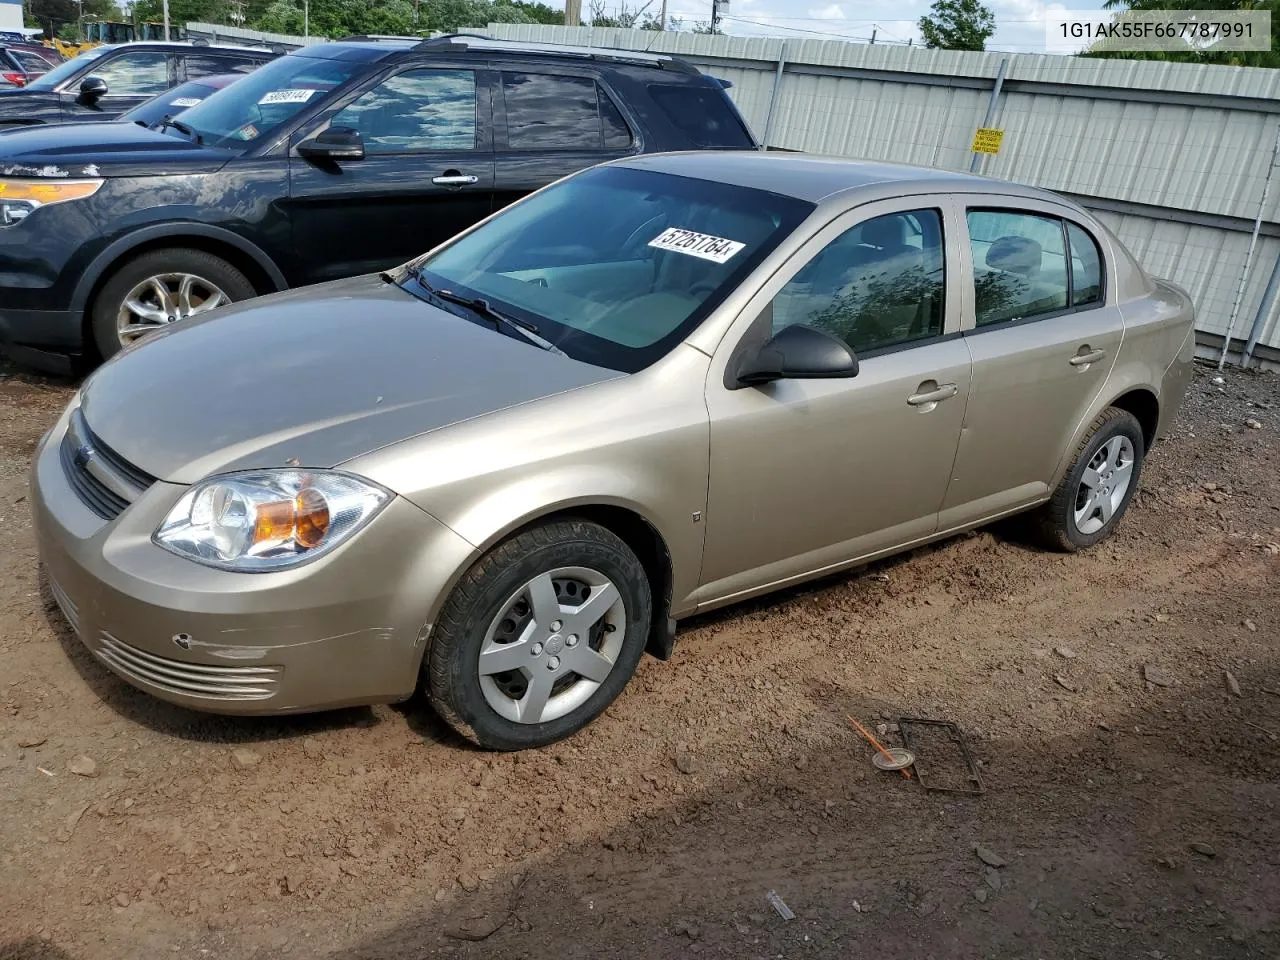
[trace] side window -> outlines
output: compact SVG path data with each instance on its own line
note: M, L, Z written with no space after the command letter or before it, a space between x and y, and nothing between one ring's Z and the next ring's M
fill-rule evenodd
M394 75L360 96L333 117L331 125L352 127L360 133L369 154L423 151L474 150L477 137L476 77L472 71L421 69Z
M1101 257L1097 243L1086 231L1069 221L1067 227L1072 260L1072 306L1078 306L1102 302L1101 266Z
M593 79L558 75L504 72L502 77L506 116L508 147L514 150L614 150L629 147L632 141L631 133L617 107Z
M647 87L650 96L676 128L694 144L701 147L724 147L752 149L755 145L750 135L729 105L726 94L722 90L704 86L660 84L652 84Z
M597 92L603 137L603 146L605 150L622 150L630 148L633 143L633 135L618 107L604 90L597 87Z
M109 95L155 95L169 88L167 55L159 52L131 52L101 62L90 70L88 75L99 77L106 82Z
M194 79L214 75L251 72L262 64L260 60L229 56L196 55L184 58L187 79Z
M967 214L975 282L976 323L978 327L1064 310L1068 304L1068 276L1062 221L1056 218L1009 211L969 210Z
M818 327L844 339L858 353L941 335L943 327L945 300L945 262L941 212L935 209L925 209L908 212L889 214L863 222L840 235L809 261L778 294L773 303L774 332L796 323Z
M49 68L49 63L37 54L28 51L11 49L6 52L24 72L37 74L47 72Z

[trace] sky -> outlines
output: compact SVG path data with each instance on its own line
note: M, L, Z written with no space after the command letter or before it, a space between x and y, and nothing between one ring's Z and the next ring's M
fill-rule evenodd
M763 35L868 40L875 29L876 42L921 43L917 22L928 11L933 0L730 0L723 28L732 35ZM1063 52L1046 50L1045 11L1098 9L1102 0L1069 0L1067 4L1037 0L983 0L996 16L996 32L987 45L988 50L1023 52ZM689 23L710 18L711 0L668 0L668 13ZM657 13L661 7L661 0L653 0L648 10ZM606 6L611 12L621 0L605 0ZM643 4L645 0L626 0L630 9ZM583 0L584 11L590 7L590 0Z

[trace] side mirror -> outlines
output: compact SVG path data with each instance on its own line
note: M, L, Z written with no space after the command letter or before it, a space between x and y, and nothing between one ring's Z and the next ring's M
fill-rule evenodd
M88 76L81 83L79 88L80 98L87 103L93 103L108 93L108 87L105 80L96 76Z
M357 130L347 127L330 127L312 139L300 143L297 147L298 153L309 160L333 163L340 160L361 160L365 158L365 150L361 136Z
M857 375L859 367L856 355L846 342L826 332L801 324L793 324L786 327L760 346L758 350L743 357L736 374L736 381L741 386L757 385L781 379L810 379L849 378Z

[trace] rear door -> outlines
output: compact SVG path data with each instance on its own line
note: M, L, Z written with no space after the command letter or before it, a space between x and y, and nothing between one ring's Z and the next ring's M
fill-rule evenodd
M495 85L495 209L506 205L566 175L592 165L639 152L633 125L620 107L621 100L594 73L546 66L503 67Z
M942 511L943 528L993 516L1045 498L1077 427L1106 383L1123 338L1123 319L1107 286L1107 272L1097 242L1068 209L1050 203L994 198L966 198L967 264L964 337L973 359L973 386L952 479Z
M298 262L293 284L317 282L389 268L422 253L487 216L492 205L494 167L489 89L486 73L469 65L405 65L364 87L293 138L293 146L332 126L353 128L361 134L366 153L365 159L328 164L313 163L291 149L289 211Z
M63 119L73 121L91 121L111 119L176 85L174 58L168 53L151 49L131 50L125 48L97 59L86 74L67 83L59 94ZM84 101L80 96L80 84L88 76L99 77L107 83L107 94L95 101Z

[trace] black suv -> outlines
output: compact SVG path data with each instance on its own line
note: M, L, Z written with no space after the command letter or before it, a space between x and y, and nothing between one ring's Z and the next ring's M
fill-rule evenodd
M455 34L424 41L360 38L302 48L259 69L152 130L131 123L79 124L11 131L0 136L0 334L9 345L70 354L94 346L107 357L157 326L257 294L384 269L422 253L527 193L585 166L641 152L758 146L719 82L673 57L617 51L528 45Z
M279 56L280 51L251 47L218 46L197 42L134 42L125 44L97 46L52 68L22 88L0 90L0 131L12 126L67 122L111 120L156 95L179 84L203 76L251 71Z

